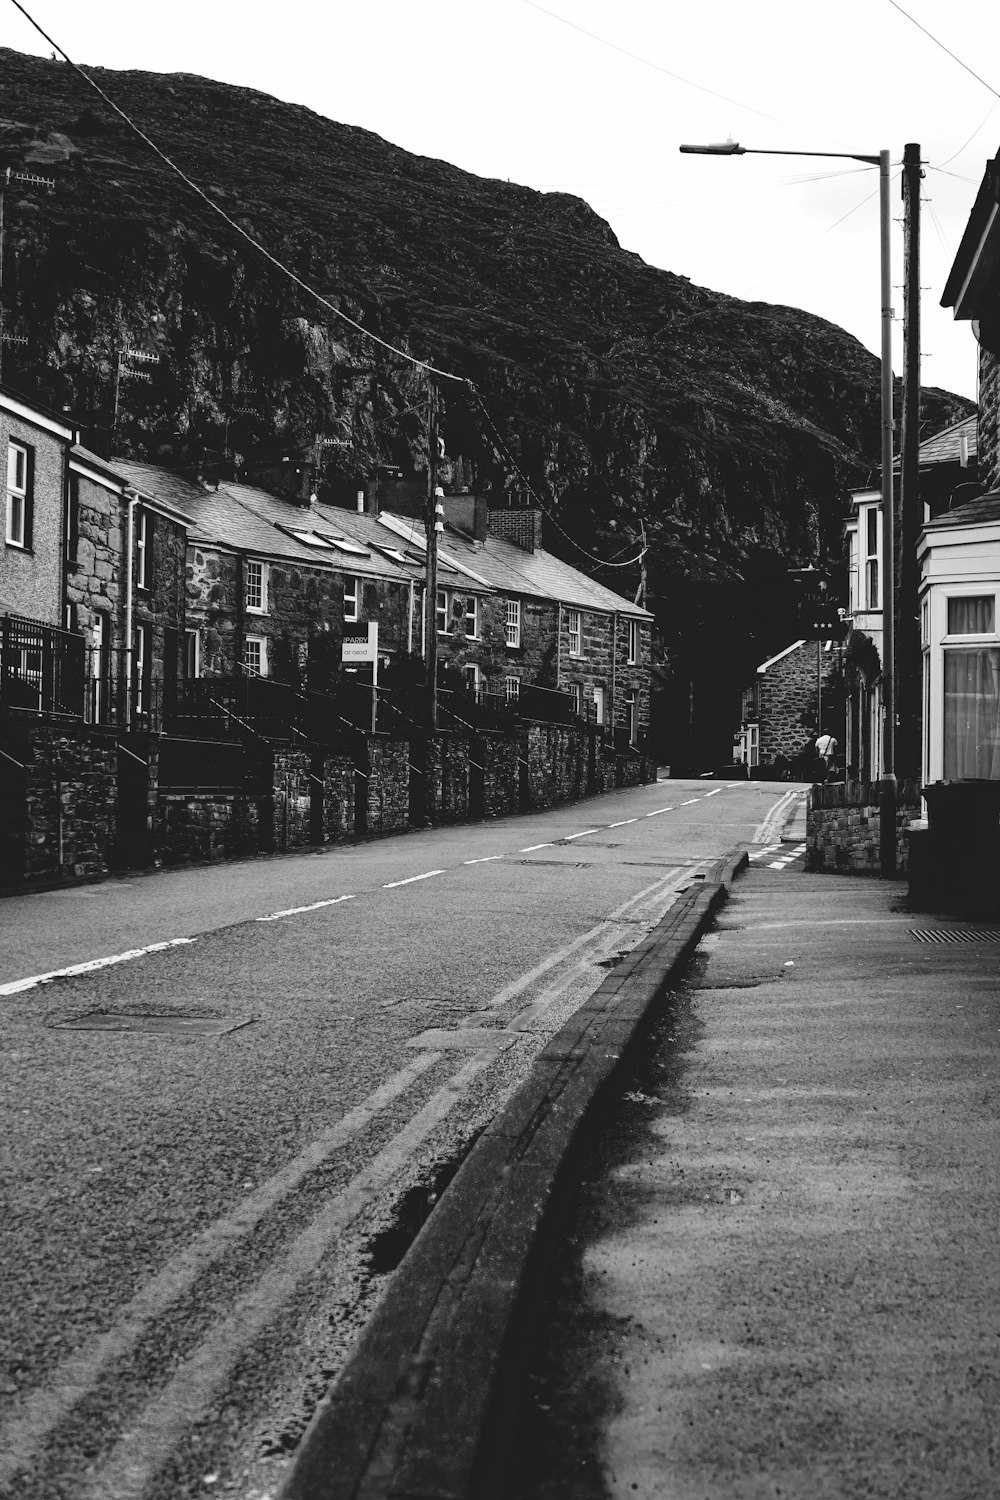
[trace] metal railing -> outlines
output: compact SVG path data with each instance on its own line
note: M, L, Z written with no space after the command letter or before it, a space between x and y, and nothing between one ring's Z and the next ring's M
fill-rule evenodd
M86 664L86 643L83 637L57 627L16 615L6 614L0 621L0 712L42 714L57 717L83 719L86 714L85 670Z

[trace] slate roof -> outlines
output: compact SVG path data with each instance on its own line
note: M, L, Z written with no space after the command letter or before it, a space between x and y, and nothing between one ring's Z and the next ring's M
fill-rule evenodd
M960 462L963 434L966 442L968 460L975 460L977 456L978 428L977 414L972 414L920 443L918 451L920 466Z
M1000 522L1000 491L991 491L945 513L931 521L925 523L924 530L976 525L996 522Z
M500 593L532 596L560 601L575 608L624 615L644 620L652 620L652 614L612 591L543 549L530 553L510 541L490 535L484 543L478 543L464 533L447 525L439 543L439 563L452 560L476 575L488 586ZM378 521L391 533L409 538L409 544L422 552L424 539L423 527L413 519L383 512ZM471 593L476 591L476 580L466 575Z
M420 521L384 512L379 516L315 503L304 507L253 486L223 481L215 491L165 468L118 458L108 468L150 500L172 507L190 519L190 541L350 574L402 581L422 581L425 575L425 533ZM653 615L541 548L532 553L505 539L489 536L484 544L448 525L439 543L438 572L442 587L466 587L469 592L512 594L558 601L576 608L652 621ZM313 535L315 545L295 536L294 532ZM346 545L337 548L336 537Z
M157 466L117 459L113 468L143 495L183 509L191 521L189 536L192 543L251 553L258 557L293 562L320 569L407 582L418 566L401 565L377 552L367 539L342 523L366 520L349 512L321 506L303 507L251 485L223 482L217 490L207 489L183 476ZM343 537L350 545L342 550L333 545L321 545L322 533ZM316 535L316 546L297 538L293 532Z

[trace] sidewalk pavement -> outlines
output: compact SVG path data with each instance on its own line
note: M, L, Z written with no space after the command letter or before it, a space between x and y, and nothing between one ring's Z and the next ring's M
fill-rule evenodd
M656 1027L648 1052L605 1122L553 1256L520 1408L507 1436L522 1457L509 1493L518 1500L756 1500L776 1496L822 1500L987 1500L1000 1495L1000 1136L997 1077L1000 1060L1000 926L906 912L905 885L769 868L762 860L741 876Z

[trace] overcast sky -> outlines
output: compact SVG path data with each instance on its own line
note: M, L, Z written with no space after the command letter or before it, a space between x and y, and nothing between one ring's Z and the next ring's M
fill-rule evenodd
M803 307L847 328L875 352L879 350L878 172L853 162L746 156L723 160L679 155L679 143L735 138L748 146L796 151L893 152L893 218L902 215L897 168L905 142L918 142L927 165L922 220L923 383L976 395L976 353L972 333L938 303L986 164L1000 142L1000 7L980 0L905 0L902 11L889 0L755 0L613 0L326 0L286 0L266 8L217 0L176 0L157 8L127 0L22 0L27 10L75 62L112 68L195 73L300 103L333 120L365 127L416 154L440 158L480 175L579 194L610 222L621 243L650 262L737 297ZM46 56L50 49L10 0L0 0L0 44ZM893 225L893 282L902 282L902 233ZM900 371L901 321L896 328L894 365Z

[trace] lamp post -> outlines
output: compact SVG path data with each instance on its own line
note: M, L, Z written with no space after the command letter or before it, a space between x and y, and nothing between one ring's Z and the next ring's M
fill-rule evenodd
M881 371L881 486L883 542L883 715L882 772L879 788L880 822L880 874L891 878L896 873L896 839L895 712L895 577L893 474L893 429L891 339L892 317L891 294L889 177L890 153L886 149L874 154L746 148L732 140L704 145L681 144L680 153L719 156L758 154L849 159L879 167L880 209Z

